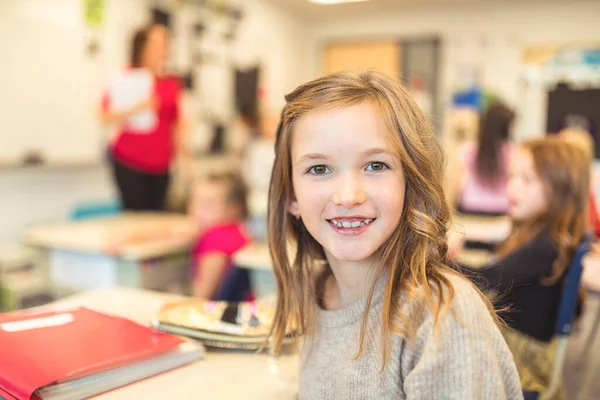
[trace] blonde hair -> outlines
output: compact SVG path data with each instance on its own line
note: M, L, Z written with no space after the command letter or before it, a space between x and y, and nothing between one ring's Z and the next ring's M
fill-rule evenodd
M579 128L567 128L559 132L559 137L583 150L590 164L594 158L594 143L591 136L589 132Z
M442 187L443 154L431 127L421 111L406 89L390 77L376 72L353 73L342 72L320 78L302 85L286 97L288 103L283 111L276 144L276 156L270 184L268 219L270 252L273 260L278 292L277 307L271 334L275 351L279 351L289 323L293 323L301 334L310 334L313 328L317 294L316 261L325 259L323 248L309 233L301 220L296 220L287 211L294 194L290 154L292 138L298 119L312 112L337 109L365 103L373 104L379 111L388 131L390 142L399 156L406 182L406 192L401 220L389 239L377 250L379 265L375 282L385 277L385 289L381 332L384 366L388 360L391 332L409 339L415 335L419 322L412 311L406 312L401 309L401 302L419 306L407 308L421 311L427 303L433 312L435 326L440 316L448 310L454 295L454 288L447 275L456 273L447 266L447 234L450 216ZM368 313L375 288L374 283L368 295L362 324L357 357L362 353ZM293 262L290 264L287 243L293 241L297 248Z
M497 253L501 256L508 255L531 240L544 228L549 229L550 234L558 253L558 257L554 262L552 275L541 280L542 284L550 285L556 283L564 274L570 263L571 258L587 231L587 212L590 184L590 166L584 150L581 146L558 136L528 141L522 144L522 148L530 152L532 156L535 170L544 187L545 196L548 201L548 206L545 213L531 220L513 224L513 229L507 240L500 246Z

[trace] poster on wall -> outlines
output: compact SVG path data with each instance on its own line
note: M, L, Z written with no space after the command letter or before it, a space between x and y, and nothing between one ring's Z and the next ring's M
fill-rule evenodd
M83 0L83 13L85 24L89 27L94 28L98 28L102 26L104 22L105 6L105 0Z
M537 131L532 133L556 133L564 129L573 129L582 130L589 133L594 140L596 157L600 156L600 110L597 105L600 104L600 46L592 46L578 47L574 46L562 47L547 47L533 47L525 49L523 55L524 70L522 82L527 99L523 104L523 114L530 122L529 127L537 127Z
M576 48L532 48L526 49L524 53L525 75L527 82L531 84L542 85L551 88L562 82L569 83L572 87L586 88L600 87L600 46L596 47Z

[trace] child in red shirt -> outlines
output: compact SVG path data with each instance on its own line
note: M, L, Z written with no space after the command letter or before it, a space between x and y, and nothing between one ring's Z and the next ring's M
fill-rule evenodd
M221 293L226 285L230 285L234 267L231 259L235 253L251 241L242 222L248 215L246 195L246 189L241 178L233 174L226 173L204 177L198 180L194 185L188 211L195 223L199 233L198 240L194 248L192 258L192 292L195 297L206 299L221 299ZM251 298L251 294L247 293L242 297Z

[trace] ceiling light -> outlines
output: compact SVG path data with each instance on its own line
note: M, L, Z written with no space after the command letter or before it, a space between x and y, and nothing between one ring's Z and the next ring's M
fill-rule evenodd
M309 2L322 5L329 5L347 3L356 3L368 1L370 0L306 0Z

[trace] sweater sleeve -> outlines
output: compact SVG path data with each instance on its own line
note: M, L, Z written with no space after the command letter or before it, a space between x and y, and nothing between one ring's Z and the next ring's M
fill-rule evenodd
M543 276L548 276L552 273L553 263L557 259L558 254L552 243L548 233L542 232L530 242L501 259L497 260L487 268L475 273L480 275L486 289L496 289L502 292L517 285L539 281Z
M407 344L406 353L402 358L403 370L407 372L403 382L403 388L406 398L411 400L442 399L523 399L518 374L511 354L499 330L480 296L466 280L453 277L455 293L451 308L438 322L437 332L434 332L432 314L426 316L418 331L414 344Z

